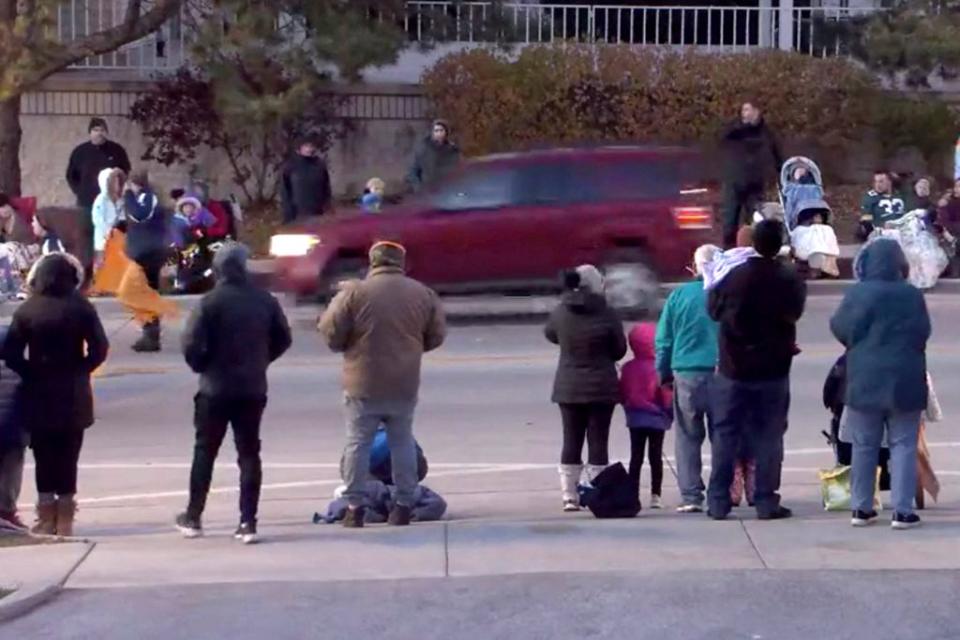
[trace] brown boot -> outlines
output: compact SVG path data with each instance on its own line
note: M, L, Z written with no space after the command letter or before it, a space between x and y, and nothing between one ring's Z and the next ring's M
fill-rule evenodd
M56 520L56 535L63 537L72 537L73 533L74 519L77 507L76 503L73 496L59 496L56 506L57 511Z
M56 502L50 502L48 503L39 503L36 507L36 515L37 519L35 524L30 531L35 534L46 535L55 535L57 530L57 524L58 506Z

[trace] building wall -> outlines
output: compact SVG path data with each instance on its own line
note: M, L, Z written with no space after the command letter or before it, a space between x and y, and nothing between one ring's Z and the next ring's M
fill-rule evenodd
M25 96L21 121L24 133L21 155L24 194L37 196L42 206L72 203L64 172L72 148L85 140L90 117L99 116L107 119L112 139L124 145L134 164L146 164L159 188L165 191L185 184L192 165L166 167L153 163L139 163L147 145L138 127L126 118L130 106L147 84L143 82L117 81L92 81L88 78L66 77L48 83L40 90ZM414 87L382 86L346 89L348 99L340 113L354 125L351 134L329 151L328 157L335 193L341 197L353 197L361 192L367 179L375 175L387 181L390 191L400 191L416 141L426 133L428 116L426 101ZM211 182L214 194L223 197L237 192L226 160L217 151L204 150L195 162L199 174Z

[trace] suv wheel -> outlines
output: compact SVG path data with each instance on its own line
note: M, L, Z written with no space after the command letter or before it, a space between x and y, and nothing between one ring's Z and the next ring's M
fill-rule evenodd
M368 266L367 261L361 258L336 258L329 266L321 276L318 296L321 303L328 303L339 292L341 284L345 281L364 278L367 272Z
M659 279L655 272L644 262L642 256L633 252L612 255L605 263L604 268L606 284L606 297L609 305L629 320L656 316L661 304L661 292Z

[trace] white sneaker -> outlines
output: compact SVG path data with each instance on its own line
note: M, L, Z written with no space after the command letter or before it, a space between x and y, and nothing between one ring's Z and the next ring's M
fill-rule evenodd
M576 512L580 510L580 506L578 501L572 500L564 500L563 507L563 512Z
M693 504L684 504L677 507L676 511L679 513L690 514L703 512L703 508L701 505Z
M661 496L652 493L650 501L650 508L659 510L663 508L663 505Z

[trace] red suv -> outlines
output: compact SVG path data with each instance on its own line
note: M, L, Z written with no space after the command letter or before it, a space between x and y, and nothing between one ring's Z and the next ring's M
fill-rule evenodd
M407 247L409 274L443 293L557 289L560 271L588 262L606 268L612 302L620 307L644 307L659 295L659 279L682 277L697 245L713 240L713 212L703 180L701 155L692 149L632 146L550 150L490 156L465 163L460 171L436 187L380 214L321 217L293 226L272 238L270 251L276 259L275 281L279 288L304 296L329 294L338 281L364 272L368 248L376 241L386 239L401 242Z

